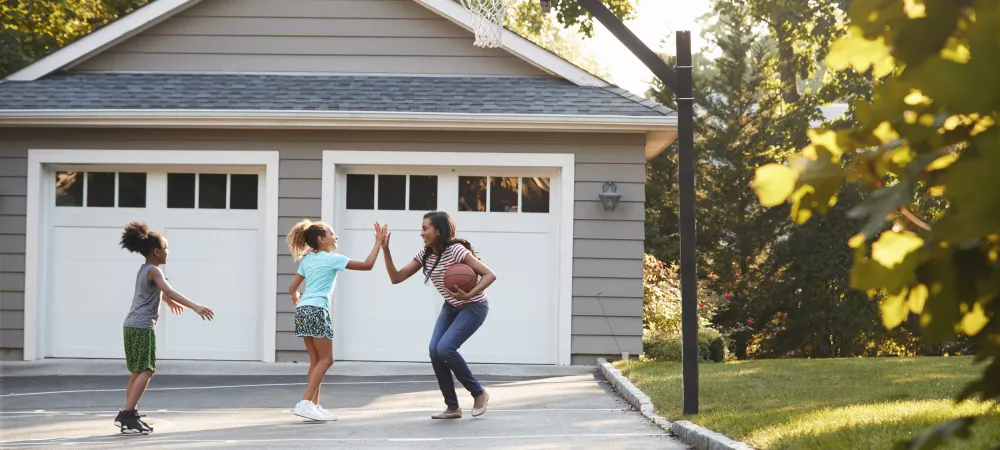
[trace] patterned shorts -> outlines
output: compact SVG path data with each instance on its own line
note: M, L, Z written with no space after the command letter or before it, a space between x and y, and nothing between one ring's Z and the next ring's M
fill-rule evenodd
M127 369L132 373L140 373L148 370L154 372L156 371L156 341L154 329L135 328L125 327L123 333Z
M295 332L297 337L307 337L333 339L333 333L330 315L328 309L309 305L297 307L294 318L295 324Z

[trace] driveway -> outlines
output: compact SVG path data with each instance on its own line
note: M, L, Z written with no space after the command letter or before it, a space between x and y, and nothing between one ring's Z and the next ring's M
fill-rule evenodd
M287 412L302 395L303 376L164 375L155 376L139 407L153 423L156 432L148 436L120 436L111 422L124 400L124 376L8 376L0 378L0 405L2 409L0 447L58 447L66 446L107 447L125 444L149 447L199 447L309 448L313 447L410 448L470 447L479 448L632 448L681 449L686 447L647 421L611 392L606 383L592 374L533 376L480 376L491 395L490 411L484 416L471 419L471 397L459 391L466 418L451 421L431 420L428 416L444 407L433 376L326 376L321 403L341 419L333 423L309 423Z

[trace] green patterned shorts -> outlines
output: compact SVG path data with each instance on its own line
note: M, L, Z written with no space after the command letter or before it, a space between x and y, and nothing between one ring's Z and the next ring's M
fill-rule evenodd
M153 329L134 328L124 327L124 344L127 369L132 373L140 373L148 370L154 372L156 360L155 334Z

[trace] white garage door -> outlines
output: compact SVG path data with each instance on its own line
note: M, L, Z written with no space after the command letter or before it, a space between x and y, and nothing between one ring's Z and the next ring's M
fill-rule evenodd
M158 358L168 359L259 360L260 301L262 288L263 175L252 171L197 167L148 168L136 167L59 167L47 173L54 189L46 197L49 263L42 293L46 307L43 320L46 357L123 358L122 324L131 304L135 278L143 257L123 251L118 244L125 223L145 219L153 230L164 233L170 245L169 263L162 267L171 284L194 301L211 306L217 315L213 322L203 321L190 310L178 317L162 304L157 330Z
M410 169L382 167L352 167L337 174L337 231L341 238L341 252L354 259L364 259L373 244L372 222L387 222L392 230L391 250L397 267L406 264L423 247L419 234L423 214L436 209L453 213L459 236L469 240L486 264L499 276L489 291L490 311L486 323L461 349L468 362L554 364L558 361L557 334L558 224L556 171L512 168ZM334 310L338 359L377 361L428 361L428 342L443 300L419 273L403 284L391 286L381 262L372 272L349 272L338 282Z

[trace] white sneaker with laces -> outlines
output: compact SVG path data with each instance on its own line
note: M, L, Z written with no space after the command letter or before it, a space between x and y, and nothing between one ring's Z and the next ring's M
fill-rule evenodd
M332 421L337 421L337 416L324 409L321 405L317 404L315 406L318 411L322 414L326 416L327 416L327 420Z
M324 421L329 420L326 415L322 414L311 401L305 400L298 402L291 412L293 414L306 419L317 421Z

